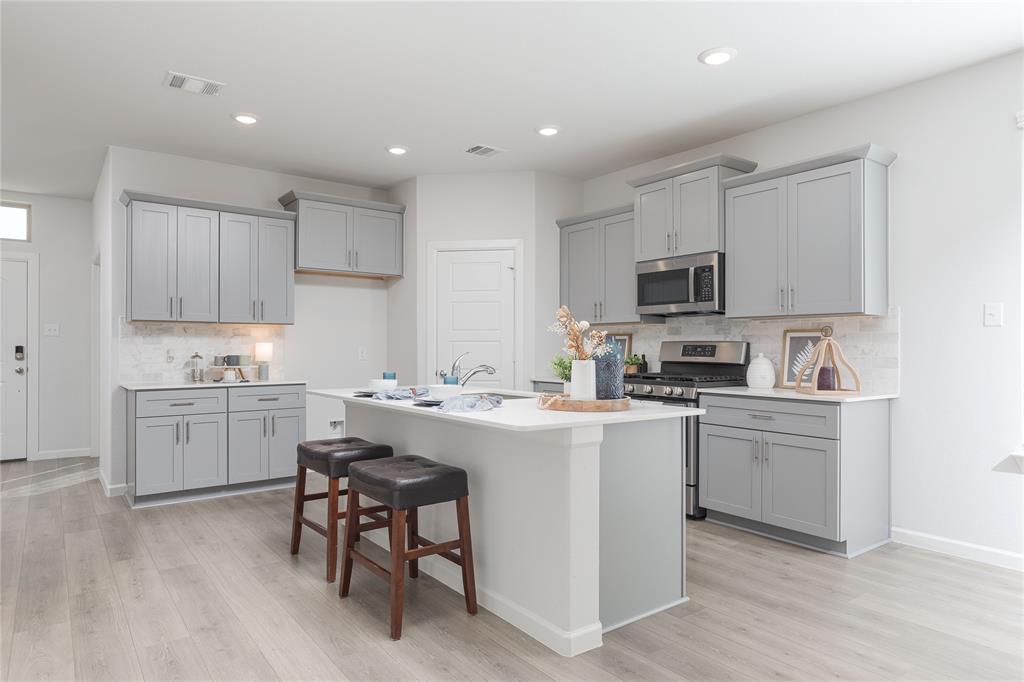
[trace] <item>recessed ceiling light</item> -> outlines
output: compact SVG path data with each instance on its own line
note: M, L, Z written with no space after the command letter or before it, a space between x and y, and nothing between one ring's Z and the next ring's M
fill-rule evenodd
M247 126L252 125L259 121L259 117L254 114L245 112L240 112L232 115L232 118L237 122Z
M736 57L737 53L735 49L727 47L716 47L701 52L697 57L699 61L707 65L716 66L724 64Z
M537 133L543 136L553 136L559 134L559 127L552 125L546 125L536 129Z
M404 146L400 145L392 145L387 147L387 151L393 155L400 156L405 154L408 152L408 148Z

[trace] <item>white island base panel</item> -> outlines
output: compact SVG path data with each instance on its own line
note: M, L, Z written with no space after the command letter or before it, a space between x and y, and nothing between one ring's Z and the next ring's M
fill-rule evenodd
M685 410L653 420L614 423L518 432L449 418L436 412L346 398L346 434L394 446L396 454L416 454L467 469L478 600L482 606L564 656L573 656L602 645L602 632L685 601L683 499L683 419ZM421 508L419 520L422 535L438 543L457 537L455 506L450 503ZM420 559L421 570L462 594L461 569L442 558ZM387 548L387 533L375 530L370 539ZM527 406L517 399L505 404L520 410Z

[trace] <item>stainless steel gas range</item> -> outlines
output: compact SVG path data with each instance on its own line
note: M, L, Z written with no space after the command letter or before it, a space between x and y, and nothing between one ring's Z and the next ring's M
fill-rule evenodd
M657 401L667 404L680 404L696 407L701 389L713 387L746 385L746 370L749 363L749 346L748 342L722 341L663 341L659 352L660 372L625 376L625 391L632 399ZM697 417L687 417L686 422L685 464L684 475L684 508L688 517L699 518L705 516L705 510L699 506L699 434Z

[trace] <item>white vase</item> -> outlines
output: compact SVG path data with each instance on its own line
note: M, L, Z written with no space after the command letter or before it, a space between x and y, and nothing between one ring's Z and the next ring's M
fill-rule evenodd
M571 400L596 400L596 373L595 362L592 360L572 360L571 386L569 395Z
M776 376L774 367L770 360L763 355L763 353L759 353L757 357L750 362L747 370L746 379L749 388L761 390L772 388L775 384Z

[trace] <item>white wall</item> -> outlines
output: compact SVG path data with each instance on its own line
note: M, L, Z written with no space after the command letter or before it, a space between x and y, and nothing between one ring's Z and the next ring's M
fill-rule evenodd
M31 204L31 241L26 243L4 242L2 251L33 252L39 254L39 348L26 350L32 359L31 370L38 374L39 438L38 458L90 455L90 371L92 354L90 345L91 202L77 199L3 191L2 200ZM60 336L43 336L42 326L49 323L60 324Z
M119 379L148 374L146 362L152 362L152 373L164 372L159 355L145 357L120 351L138 343L134 333L128 332L122 337L121 316L125 315L125 208L116 200L124 189L227 203L246 207L280 209L277 198L292 188L347 197L378 200L387 198L384 191L167 154L116 147L112 147L94 199L94 216L101 233L97 236L105 265L102 288L105 305L113 306L105 321L105 334L111 344L109 367L103 371L103 395L110 396L109 413L100 419L110 444L101 451L101 466L109 486L124 484L124 395L116 387ZM387 286L384 282L338 278L324 275L298 275L295 283L295 325L274 331L275 357L283 366L278 371L285 379L306 379L311 387L355 385L378 373L386 366ZM168 325L148 336L151 343L179 344L180 325ZM359 348L366 348L367 360L357 360Z
M390 369L396 372L401 383L419 382L420 349L425 346L425 329L421 329L420 324L424 293L419 284L418 220L417 179L413 178L391 188L389 200L407 206L403 224L404 230L404 277L392 283L388 291L388 315L387 356Z
M630 202L633 194L626 180L721 151L749 158L765 168L872 141L900 154L891 168L890 224L892 249L891 296L902 312L902 397L893 406L892 516L898 538L1020 566L1024 476L992 472L992 467L1021 444L1021 131L1015 128L1014 114L1023 108L1021 52L589 180L584 183L584 204L588 211ZM1005 303L1005 327L982 327L982 303L997 300Z

